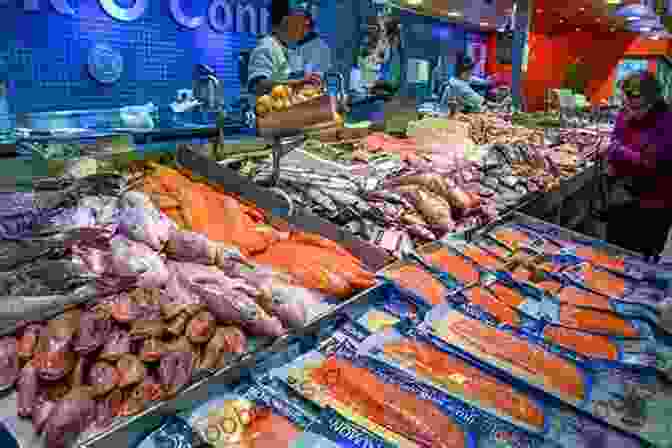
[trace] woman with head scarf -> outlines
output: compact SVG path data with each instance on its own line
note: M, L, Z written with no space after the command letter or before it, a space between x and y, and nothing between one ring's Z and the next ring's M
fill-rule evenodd
M612 180L625 180L626 187L635 199L623 205L609 209L607 226L607 240L611 243L643 254L648 257L658 257L663 248L672 222L672 111L662 96L661 89L654 76L648 72L634 72L624 78L620 85L623 94L624 102L622 110L617 118L608 155L608 174Z

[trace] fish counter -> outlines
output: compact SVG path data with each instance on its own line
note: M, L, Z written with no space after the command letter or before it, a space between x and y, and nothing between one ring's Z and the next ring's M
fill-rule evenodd
M262 141L246 145L226 144L192 145L191 150L204 154L286 199L289 209L307 210L396 255L405 247L412 247L440 239L447 234L475 229L510 211L524 207L546 213L559 207L563 202L598 177L600 168L594 157L609 141L589 129L566 130L547 137L543 131L513 126L504 115L489 114L457 115L455 120L428 118L407 122L403 138L377 131L366 123L311 133L288 144L281 157L274 157L272 144Z
M379 272L383 283L339 306L337 311L314 322L306 333L283 339L283 344L235 372L222 373L187 390L150 419L138 419L135 426L110 433L98 446L126 443L143 448L170 446L257 447L317 447L546 447L550 448L669 447L672 428L668 416L671 403L669 329L659 318L670 309L664 299L669 272L659 266L646 264L638 256L518 213L478 233L471 241L458 237L430 245Z
M482 408L476 423L460 423L446 434L436 430L437 419L453 415L442 407L427 422L386 402L326 404L309 400L291 401L297 395L262 382L252 371L315 344L334 319L390 288L419 308L410 317L417 320L421 309L444 305L390 285L388 270L379 271L392 261L391 253L406 258L427 241L444 241L457 230L473 230L497 219L497 201L473 186L487 170L512 168L515 163L534 163L525 151L506 148L480 152L493 159L493 167L452 159L451 168L438 175L409 167L409 140L363 130L349 131L362 137L369 153L391 148L399 154L366 164L372 171L328 178L343 182L332 189L342 194L339 206L355 216L345 222L299 202L296 193L289 195L286 176L270 191L253 183L267 184L260 170L250 179L200 156L204 148L180 148L175 156L85 158L58 168L59 177L35 179L33 192L1 194L3 299L0 309L4 397L3 426L20 446L125 446L133 434L156 427L161 416L180 414L158 432L167 436L158 446L176 438L166 428L194 429L183 403L207 401L212 391L243 378L241 406L248 406L244 422L230 413L238 401L223 405L221 425L229 432L232 418L240 425L214 446L262 446L277 435L249 427L266 420L268 428L283 427L274 416L276 404L287 401L288 432L295 425L313 428L322 439L345 447L333 425L380 446L452 446L457 442L472 446L499 446L504 429L492 440L477 435L476 426L502 423ZM376 180L374 174L388 171L366 192L381 209L398 204L397 212L366 215L372 207L343 186L346 181ZM641 322L658 321L649 327L636 325L638 339L659 342L647 337L667 321L656 309ZM456 285L445 272L422 263L420 271L452 291ZM393 229L416 236L411 244L389 243L389 222L397 223ZM381 229L378 240L351 229L355 219L367 227L372 220ZM402 396L417 411L425 406L410 388ZM342 131L317 135L312 141L343 139ZM399 229L400 217L414 214L422 219ZM427 434L392 434L412 422L413 429ZM525 283L525 292L537 300L544 294ZM255 398L253 410L245 399L266 394L266 406ZM518 437L520 428L508 423L501 427ZM478 216L470 225L456 225L454 220ZM485 324L502 326L491 314ZM207 419L212 406L207 405L200 416ZM398 285L406 282L403 275L394 277ZM382 411L374 420L367 414ZM420 130L427 122L414 125Z
M148 406L171 399L195 381L231 367L292 334L303 331L306 325L353 295L375 285L376 251L348 240L352 252L337 242L278 218L245 200L244 195L228 193L220 184L198 176L168 156L153 160L95 160L94 175L36 179L32 193L2 193L2 300L0 304L2 379L4 394L3 425L22 447L80 445L124 419L144 411ZM313 228L333 229L332 224L312 221Z

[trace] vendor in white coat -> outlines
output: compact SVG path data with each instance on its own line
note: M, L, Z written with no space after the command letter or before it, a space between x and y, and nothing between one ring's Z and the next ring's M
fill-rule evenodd
M307 13L306 28L307 33L303 39L296 45L297 60L300 66L295 68L296 71L303 71L307 73L319 73L323 74L328 72L332 68L331 50L325 41L319 36L315 30L314 18Z
M289 0L273 0L271 10L272 34L262 38L251 54L249 62L248 89L259 96L269 93L275 85L282 84L293 86L298 86L305 83L306 79L298 80L290 80L292 69L290 65L290 50L289 46L302 40L306 34L307 17L305 12L301 10L291 10L289 6ZM306 74L306 78L313 78L317 75Z

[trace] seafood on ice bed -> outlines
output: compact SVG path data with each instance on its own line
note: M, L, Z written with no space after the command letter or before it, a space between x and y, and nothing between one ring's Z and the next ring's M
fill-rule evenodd
M20 231L12 228L13 238L0 240L0 295L4 296L0 309L4 335L0 342L0 380L4 389L16 388L18 416L31 420L48 447L66 447L81 434L83 438L109 427L117 416L135 415L156 401L173 398L199 372L214 372L294 329L298 329L357 291L374 285L374 277L360 261L335 242L297 230L279 231L271 226L265 212L221 191L220 187L198 181L191 173L150 162L138 164L122 174L99 174L76 180L64 180L64 190L38 189L16 209L30 225ZM3 211L19 201L18 196L2 195Z

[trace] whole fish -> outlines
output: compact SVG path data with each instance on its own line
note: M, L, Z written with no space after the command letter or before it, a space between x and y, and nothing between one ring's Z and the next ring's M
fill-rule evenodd
M333 201L330 197L323 193L319 188L313 187L309 187L304 190L308 198L314 202L319 206L325 209L330 216L337 216L339 213L338 207Z
M405 209L412 209L413 207L410 201L409 201L401 195L397 193L393 192L389 190L376 190L378 191L371 192L367 194L366 198L372 200L379 200L387 202L394 204L398 204L402 205Z

